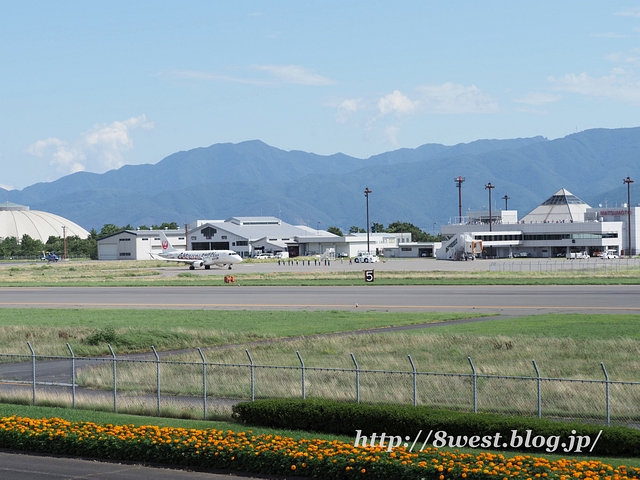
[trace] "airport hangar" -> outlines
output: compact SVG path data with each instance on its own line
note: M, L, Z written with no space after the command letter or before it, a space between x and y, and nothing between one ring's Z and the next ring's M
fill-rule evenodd
M458 235L466 234L475 240L482 240L484 258L506 258L512 256L527 256L537 258L568 257L570 253L585 252L591 256L605 252L621 255L629 255L629 214L631 219L631 254L638 254L638 218L640 207L630 207L625 204L621 207L603 207L593 208L565 189L561 189L521 219L517 219L517 210L498 210L494 212L484 211L468 212L468 216L442 226L442 246L436 252L436 259L451 259L454 250L450 246Z
M330 258L345 257L355 257L358 253L367 251L367 233L348 234L341 237L324 230L316 229L305 226L294 226L272 216L260 216L256 217L233 217L226 220L199 220L187 226L188 233L184 230L164 230L172 245L179 250L234 250L245 259L261 253L275 254L279 252L286 252L290 257L316 255L326 255ZM153 255L162 253L161 243L158 230L126 230L98 239L98 260L149 260ZM369 252L389 257L416 257L433 256L438 243L428 242L412 242L411 233L369 233Z

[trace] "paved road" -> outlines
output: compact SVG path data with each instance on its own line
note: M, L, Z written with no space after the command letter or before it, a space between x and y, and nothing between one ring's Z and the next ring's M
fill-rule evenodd
M0 451L0 477L4 480L37 480L74 479L145 480L245 480L252 478L279 478L274 476L259 477L240 474L220 474L190 471L166 468L156 468L130 463L124 463L97 461L75 458L43 456L5 451Z
M328 309L352 310L361 309L387 311L440 311L465 312L474 311L513 315L523 315L547 313L640 313L640 286L386 286L365 285L349 287L252 287L236 286L214 287L90 287L8 288L0 290L0 307L53 308L229 309L317 310Z

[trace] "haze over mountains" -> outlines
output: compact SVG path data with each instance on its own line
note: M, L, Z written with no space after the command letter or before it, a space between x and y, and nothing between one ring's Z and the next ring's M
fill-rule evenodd
M622 180L628 176L637 180L638 187L631 186L632 204L640 203L640 175L640 128L592 129L551 141L541 137L506 140L484 140L452 146L427 144L414 149L401 149L362 159L340 154L324 156L298 151L283 151L257 140L233 144L219 144L172 154L156 164L130 165L101 174L79 172L49 183L39 183L18 191L6 191L5 198L12 202L64 216L88 229L100 229L106 223L137 226L174 222L182 224L199 219L225 219L232 216L274 215L290 223L325 228L333 224L347 230L352 224L365 228L366 218L364 191L367 186L373 192L369 197L370 221L386 225L399 220L412 223L431 233L458 215L458 190L453 178L463 175L463 211L488 208L488 194L484 187L490 181L495 187L492 193L494 210L504 208L503 195L509 195L509 209L518 209L520 218L563 187L591 205L619 205L626 202L627 190Z

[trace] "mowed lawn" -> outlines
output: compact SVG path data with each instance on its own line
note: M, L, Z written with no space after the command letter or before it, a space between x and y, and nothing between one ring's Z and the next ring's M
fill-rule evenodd
M0 309L0 353L29 353L27 343L29 341L38 355L69 355L66 343L70 344L76 355L92 355L108 353L107 342L119 354L150 351L152 344L158 350L169 350L224 345L288 337L335 333L385 327L438 322L471 317L475 314L455 313L386 312L304 311L234 311L200 310L38 309Z

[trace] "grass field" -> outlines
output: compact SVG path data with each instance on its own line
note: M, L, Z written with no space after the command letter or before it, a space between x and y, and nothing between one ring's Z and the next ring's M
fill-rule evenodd
M555 377L604 379L600 362L604 362L612 380L640 380L640 315L562 315L558 314L510 319L492 319L487 321L392 333L338 336L308 339L302 339L258 345L239 345L234 349L214 350L207 353L207 361L225 363L246 363L245 347L250 350L255 362L264 365L298 365L296 350L302 354L307 367L354 368L349 354L353 352L361 369L411 371L407 356L411 355L419 371L458 373L471 373L468 357L472 358L479 374L536 376L531 359L535 359L544 376ZM181 355L180 359L198 361L195 355Z
M107 342L119 354L151 351L152 344L159 351L252 342L276 338L320 334L394 326L436 322L470 317L474 314L402 312L387 314L383 312L307 311L247 311L191 310L27 309L0 309L0 353L30 353L26 341L31 343L38 355L69 355L66 343L70 344L76 355L80 356L108 354Z
M167 266L167 262L153 261L117 261L109 262L87 261L74 261L55 264L34 263L21 265L0 265L0 286L185 286L225 286L223 275L202 275L191 272L187 269L176 276L170 277L163 276L159 269ZM583 270L559 270L544 272L437 271L376 270L376 285L416 285L535 284L549 285L558 284L640 284L640 267L602 268ZM235 278L235 285L258 286L266 285L277 286L286 285L290 286L363 285L362 271L319 271L315 269L289 272L255 273L243 273L236 270L231 271Z

